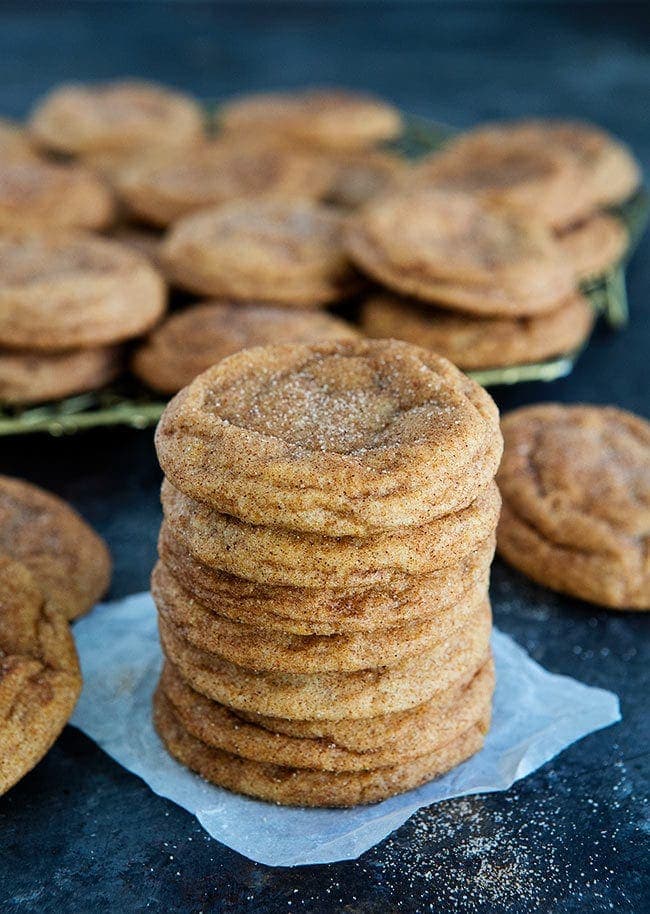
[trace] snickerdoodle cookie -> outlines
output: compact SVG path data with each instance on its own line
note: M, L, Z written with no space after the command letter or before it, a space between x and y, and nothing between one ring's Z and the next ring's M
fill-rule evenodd
M181 540L174 536L167 524L162 524L158 546L160 558L168 570L196 601L210 607L217 606L220 614L235 621L302 635L374 631L385 628L387 618L392 625L404 625L423 619L438 619L444 626L446 617L476 589L486 590L495 543L494 536L490 536L459 563L425 575L394 577L389 581L361 588L319 588L261 585L210 567L195 559Z
M331 737L293 736L272 731L203 696L187 685L172 665L166 662L161 679L160 689L171 704L182 725L190 734L208 745L254 761L292 767L331 771L365 771L402 763L432 751L456 739L489 710L494 683L493 664L487 663L467 684L444 693L443 700L433 700L410 711L363 720L356 729L363 732L369 721L388 736L380 746L362 750L346 748ZM335 732L337 727L355 729L355 723L347 721L315 722L330 726L328 730ZM399 729L399 739L392 738L391 725Z
M112 220L114 213L113 199L109 191L101 181L90 172L79 166L48 163L35 158L16 161L0 162L0 233L16 230L102 229Z
M508 561L541 584L611 608L650 610L650 424L641 418L613 407L543 404L514 411L504 418L505 453L497 479L505 501L498 531L498 551Z
M358 772L336 772L288 767L254 761L207 745L189 734L184 728L166 696L159 689L154 700L154 722L157 730L171 755L209 781L231 790L283 805L330 807L344 807L377 802L386 797L412 789L454 768L479 750L489 727L490 711L454 740L426 754L401 764Z
M0 117L0 163L4 164L13 161L22 161L32 159L37 156L27 133L20 125Z
M430 303L480 315L523 316L551 310L572 293L576 280L571 265L550 231L532 215L524 211L463 194L424 190L389 195L367 205L350 221L347 233L348 252L357 266L387 287Z
M136 80L125 80L91 85L71 84L60 86L42 100L32 114L30 122L31 133L39 144L54 152L81 155L101 150L180 146L191 145L203 136L203 115L199 104L187 96L161 86Z
M358 336L357 331L344 321L322 311L303 311L265 306L252 303L208 302L187 308L170 316L163 324L156 328L136 351L132 363L132 371L150 387L163 393L172 394L189 384L196 376L229 355L246 348L277 343L303 343L323 340L352 339Z
M344 298L359 286L359 278L349 263L343 244L344 218L335 210L305 199L285 200L262 200L235 201L188 216L173 226L162 247L161 256L166 272L172 282L195 293L238 300L250 300L296 308L312 308Z
M423 654L406 657L394 665L347 672L335 671L306 674L252 670L193 646L160 616L158 621L163 651L189 685L211 699L232 708L270 716L301 720L330 720L371 717L412 708L425 702L438 693L468 680L488 659L491 628L491 610L486 597L481 611L473 626L460 638L453 638L432 646Z
M0 237L0 345L11 348L38 350L58 350L101 346L120 341L147 331L157 322L165 308L166 297L164 281L144 257L114 241L79 233L58 232L24 237L16 235Z
M557 236L560 246L569 260L579 280L584 281L596 278L606 273L621 262L625 255L629 242L628 232L622 220L606 213L597 213L588 217L583 221L568 228Z
M57 738L70 717L80 693L82 681L73 639L63 611L68 608L43 595L28 568L0 554L0 794L5 793L40 761Z
M460 562L489 537L496 525L500 508L500 498L495 484L491 482L469 506L416 527L397 527L368 536L331 536L247 523L186 496L165 479L162 488L162 503L166 522L176 537L182 540L194 557L204 564L257 583L286 586L350 588L384 584L395 576L427 574Z
M60 608L67 618L73 619L88 611L104 593L109 585L111 570L111 558L105 543L77 513L72 507L54 495L22 480L0 475L0 552L10 556L27 567L45 596Z
M224 103L217 112L218 124L225 133L274 136L333 149L356 149L367 148L398 136L402 129L401 115L394 107L372 96L335 89L313 89L294 93L265 93L247 96Z
M202 374L170 402L157 429L156 442L160 463L169 480L180 490L230 515L233 535L239 518L251 524L267 524L335 536L358 536L428 522L466 507L487 489L500 459L502 445L496 406L487 393L447 361L433 353L398 341L356 340L326 343L258 348L237 353ZM312 569L309 558L304 573Z
M536 362L572 352L585 342L594 324L595 312L589 301L576 292L552 311L533 316L515 318L479 317L421 305L416 300L385 293L379 293L363 302L361 328L369 337L402 339L435 350L463 370L476 370Z
M157 226L165 226L197 210L247 198L316 198L324 195L329 179L327 167L316 158L279 145L255 143L251 141L240 145L230 142L212 143L166 157L145 157L140 161L115 171L114 184L120 199L134 217Z
M403 159L388 153L368 151L356 152L352 151L343 152L320 153L323 167L327 169L328 177L325 199L327 203L348 209L358 208L380 194L386 193L398 187L408 172L408 167Z
M400 625L388 618L381 630L321 635L301 635L264 628L261 623L239 623L220 615L218 602L214 602L210 608L200 603L174 579L162 563L157 563L152 576L152 592L159 614L175 633L196 647L251 669L296 673L308 673L332 671L350 671L395 664L407 657L427 650L439 643L463 636L465 629L474 625L479 617L485 597L485 588L476 588L450 613L436 614L433 618Z
M103 347L50 353L42 352L0 349L0 402L10 404L31 404L58 399L100 388L112 381L120 372L122 365L120 349L113 347Z

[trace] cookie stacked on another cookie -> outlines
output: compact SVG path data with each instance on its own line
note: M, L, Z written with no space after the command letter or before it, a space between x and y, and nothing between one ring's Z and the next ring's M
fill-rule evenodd
M569 258L549 228L532 213L508 202L482 199L480 195L441 190L420 189L389 195L367 206L348 224L347 249L355 265L388 290L369 297L363 308L362 327L372 337L392 336L430 346L465 369L494 368L553 357L577 348L587 337L594 321L591 305L577 289L577 275Z
M494 674L489 650L491 618L487 587L500 499L493 480L502 450L496 407L486 393L441 357L397 341L351 341L257 348L237 353L205 372L173 399L159 425L155 442L166 478L162 493L164 519L159 542L160 560L152 579L166 664L155 700L155 723L172 755L217 784L264 799L294 805L341 806L372 802L430 780L479 750L489 723Z

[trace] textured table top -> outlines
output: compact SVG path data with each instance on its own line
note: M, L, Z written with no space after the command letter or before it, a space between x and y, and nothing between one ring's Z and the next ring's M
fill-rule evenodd
M254 864L212 840L189 814L151 793L143 783L121 769L80 732L69 727L44 761L0 802L0 911L5 912L184 912L402 912L629 912L645 914L650 896L648 824L648 706L650 655L647 619L602 611L547 592L496 562L492 586L495 620L548 668L615 691L621 698L624 722L583 740L506 793L450 801L419 813L390 838L355 861L320 867L275 870ZM650 47L647 6L416 4L150 4L2 4L0 11L0 113L21 117L37 96L58 81L130 74L158 78L212 99L252 89L330 83L375 90L409 111L463 127L487 118L533 114L578 116L596 120L628 141L650 171ZM145 588L155 553L160 475L153 452L151 431L97 430L71 439L29 438L1 441L0 472L24 476L70 499L107 538L115 559L114 598ZM631 326L617 334L601 327L569 379L493 391L503 409L544 399L616 404L649 415L650 240L646 237L629 271Z

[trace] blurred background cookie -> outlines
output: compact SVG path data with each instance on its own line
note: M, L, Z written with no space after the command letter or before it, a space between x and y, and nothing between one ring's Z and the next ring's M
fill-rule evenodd
M119 347L99 347L57 352L0 349L0 403L15 405L27 405L58 399L101 388L116 378L123 369L123 360Z

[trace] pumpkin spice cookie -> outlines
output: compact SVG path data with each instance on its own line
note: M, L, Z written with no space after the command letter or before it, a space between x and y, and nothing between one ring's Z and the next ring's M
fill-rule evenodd
M48 163L35 158L31 160L4 162L0 159L0 232L17 230L102 229L113 219L114 209L112 196L103 183L90 172L76 165L65 165Z
M385 293L380 293L364 301L361 322L362 331L370 337L402 339L436 351L464 370L478 370L537 362L572 352L585 342L595 322L595 312L589 301L577 292L552 311L535 316L516 318L476 317L421 305L416 300Z
M0 475L0 551L25 565L46 597L59 607L69 620L86 613L108 589L111 572L111 558L105 543L77 513L72 507L58 497L22 480Z
M397 188L405 178L408 168L404 160L387 153L367 151L359 152L347 152L321 153L321 160L328 171L328 181L324 199L328 204L349 209L355 209L367 203L373 198Z
M577 225L572 226L558 235L559 244L572 265L575 273L581 282L591 280L603 275L622 261L628 248L629 238L627 230L623 222L614 216L603 213L596 213Z
M184 681L205 696L234 709L297 720L363 718L412 708L432 698L436 694L467 681L488 660L491 619L489 602L486 597L479 617L462 639L454 638L435 645L418 655L406 657L395 665L344 672L339 671L305 674L252 670L193 646L162 618L158 620L163 652L178 670Z
M468 195L431 191L412 191L384 197L366 206L348 224L347 249L357 266L388 288L433 304L484 316L526 316L551 310L571 294L575 286L575 276L570 264L550 231L528 213L500 204L483 201Z
M295 308L313 308L345 298L359 286L359 278L350 266L343 247L343 217L334 210L304 199L289 200L248 200L236 201L186 217L173 226L162 247L161 257L170 280L181 287L199 294L245 301L252 300Z
M329 807L344 807L377 802L389 796L407 791L435 778L461 763L480 749L489 728L490 713L486 712L460 736L430 753L397 765L356 772L336 772L295 768L254 761L207 745L189 734L185 729L166 696L159 689L154 699L154 724L161 738L171 755L210 782L234 791L283 805Z
M384 665L394 665L403 659L450 639L462 637L464 630L475 623L479 617L485 597L485 588L473 591L450 613L396 627L390 619L382 629L374 632L298 635L265 628L261 625L235 622L219 614L219 604L214 604L210 609L196 601L159 562L152 575L152 592L159 614L175 633L196 647L251 669L296 673L357 670Z
M134 374L155 390L168 394L174 394L191 382L199 374L224 358L245 348L276 343L302 343L322 340L353 339L359 337L355 328L330 314L318 311L299 311L265 306L251 303L208 302L193 306L172 315L161 325L154 330L134 354L132 368Z
M293 93L266 93L244 96L221 105L217 113L218 126L228 134L278 136L284 139L334 149L366 149L398 136L402 130L401 116L394 107L369 95L334 89L310 90Z
M81 690L82 681L73 639L67 621L61 611L68 608L44 596L27 568L0 554L0 794L4 793L33 768L44 756L57 738L71 715Z
M188 96L155 84L134 80L126 80L89 85L77 84L62 85L45 97L37 106L30 119L31 133L37 143L50 151L74 155L82 155L102 150L119 150L191 145L203 137L203 116L200 106Z
M553 589L611 608L650 610L650 423L617 408L577 405L544 404L515 411L504 418L505 456L497 478L505 502L498 530L498 550L505 559L534 580Z
M242 145L231 142L217 142L163 158L150 157L115 172L114 185L120 199L135 218L157 226L166 226L197 210L247 198L316 198L324 194L329 178L329 171L319 159L279 145L249 141Z
M387 618L394 625L405 625L423 619L436 619L443 626L456 605L466 601L471 593L479 589L486 591L495 544L494 535L490 536L457 565L438 570L427 575L394 577L388 582L365 588L345 589L260 585L207 566L195 559L184 545L163 522L158 545L160 558L166 568L193 598L207 607L217 606L220 614L234 621L301 635L324 635L348 632L372 632L385 627Z
M445 694L446 702L429 702L408 712L371 719L383 723L388 731L395 718L402 718L399 740L391 739L380 747L360 751L340 746L329 735L325 738L288 736L258 725L218 703L206 698L186 684L169 661L163 669L160 687L186 731L208 745L254 761L292 767L331 771L364 771L399 764L433 751L457 738L489 710L494 683L492 664L486 664L467 685ZM330 722L335 732L338 723L354 729L354 722ZM368 718L360 725L364 729Z
M145 332L155 324L164 311L166 296L164 284L160 276L143 257L113 241L84 234L63 232L23 237L16 235L0 238L0 345L11 348L56 351L74 348L96 347L121 341Z
M179 490L232 516L249 524L265 524L335 536L359 536L428 522L462 509L487 490L499 462L502 448L496 406L487 393L443 358L399 341L352 341L258 348L237 353L205 372L170 402L155 433L158 456L165 474Z
M122 363L120 350L113 346L93 349L81 349L55 353L0 349L0 403L19 405L34 404L62 398L101 388L113 380L121 371Z
M500 497L493 482L467 507L414 528L403 527L365 537L332 536L250 524L222 513L181 493L166 479L162 487L162 503L165 520L176 537L182 540L194 557L204 564L260 584L288 586L353 588L384 584L395 576L425 574L459 563L493 532L499 515Z

